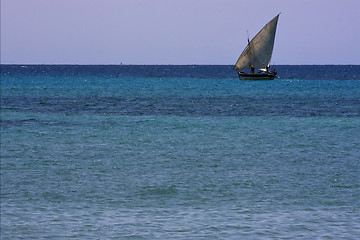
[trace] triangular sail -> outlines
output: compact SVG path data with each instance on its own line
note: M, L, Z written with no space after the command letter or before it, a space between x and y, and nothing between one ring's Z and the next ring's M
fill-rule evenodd
M234 70L245 70L250 69L251 64L256 69L264 69L268 67L270 63L271 58L273 49L276 30L279 15L278 15L264 26L260 31L249 43L238 59L234 67Z

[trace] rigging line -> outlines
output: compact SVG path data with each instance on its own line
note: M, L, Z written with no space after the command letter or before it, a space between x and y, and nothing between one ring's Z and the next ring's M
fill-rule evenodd
M248 46L250 44L249 37L249 33L247 29L247 34Z

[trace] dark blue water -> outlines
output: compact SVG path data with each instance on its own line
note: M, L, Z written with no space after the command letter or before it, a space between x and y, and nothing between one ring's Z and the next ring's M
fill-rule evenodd
M77 76L82 75L116 77L127 77L125 76L140 78L138 77L161 78L234 78L237 74L232 70L233 66L225 65L26 65L22 66L18 65L1 65L1 70L2 74L10 75L14 74L35 75L39 74L48 76L61 75L70 75ZM276 69L280 79L305 79L328 80L360 80L360 65L277 65L271 67L271 70Z
M273 81L239 81L231 66L67 66L47 65L35 66L1 65L1 239L114 239L270 239L356 239L360 234L360 134L360 66L275 66L280 78Z

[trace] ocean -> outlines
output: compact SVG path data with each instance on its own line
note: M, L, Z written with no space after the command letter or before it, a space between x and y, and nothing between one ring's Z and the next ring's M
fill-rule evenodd
M231 66L174 65L144 66L119 65L105 66L57 65L1 65L1 239L358 239L360 233L360 65L275 66L279 76L275 81L240 81Z

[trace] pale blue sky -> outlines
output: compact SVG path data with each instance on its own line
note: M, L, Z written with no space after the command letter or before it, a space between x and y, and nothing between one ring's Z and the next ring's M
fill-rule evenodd
M176 64L220 64L233 65L247 43L247 29L251 38L271 19L280 12L272 64L360 64L360 0L153 0L1 0L1 64Z

